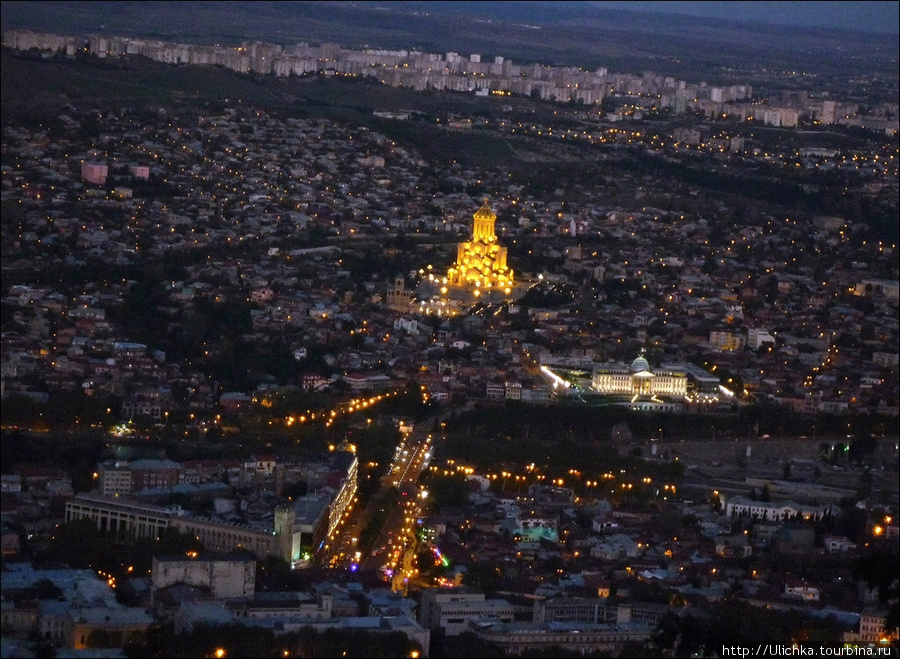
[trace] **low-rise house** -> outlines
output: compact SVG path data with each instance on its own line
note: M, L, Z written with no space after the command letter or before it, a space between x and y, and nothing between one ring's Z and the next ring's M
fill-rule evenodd
M818 602L820 598L820 592L819 588L811 584L804 579L790 577L785 580L783 594L784 598L799 599L805 602Z

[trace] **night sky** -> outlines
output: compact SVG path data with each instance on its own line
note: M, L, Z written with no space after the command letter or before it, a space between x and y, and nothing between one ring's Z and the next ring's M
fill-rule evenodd
M689 17L811 28L824 28L893 35L900 33L900 4L896 1L725 1L658 1L636 0L614 1L538 1L472 0L468 1L418 0L320 3L292 2L263 3L259 2L200 3L174 2L23 2L9 0L4 3L2 23L12 23L3 27L24 27L31 23L37 28L44 29L47 15L70 20L92 15L102 24L116 23L130 15L146 20L155 12L162 16L176 14L191 3L209 21L208 10L219 7L228 11L241 13L247 6L275 4L288 14L301 6L325 5L337 10L352 8L372 10L378 8L436 16L452 14L543 24L596 17L592 10L608 10L638 13L673 14Z

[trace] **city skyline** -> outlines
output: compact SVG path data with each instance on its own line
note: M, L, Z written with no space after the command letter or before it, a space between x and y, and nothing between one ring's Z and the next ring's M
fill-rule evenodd
M900 395L899 106L894 35L690 17L693 3L676 3L679 15L595 9L587 3L172 3L162 25L157 4L43 3L26 20L18 3L3 30L0 338L2 387L2 639L5 656L61 656L85 650L128 656L557 656L728 656L759 647L896 652L900 622Z

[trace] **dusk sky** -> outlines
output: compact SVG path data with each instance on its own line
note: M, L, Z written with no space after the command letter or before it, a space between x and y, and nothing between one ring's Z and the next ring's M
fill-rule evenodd
M784 25L836 28L892 34L897 34L900 23L900 3L893 1L854 2L850 1L817 2L761 1L704 2L700 1L639 1L600 1L590 3L603 8L677 14L733 20L756 21Z

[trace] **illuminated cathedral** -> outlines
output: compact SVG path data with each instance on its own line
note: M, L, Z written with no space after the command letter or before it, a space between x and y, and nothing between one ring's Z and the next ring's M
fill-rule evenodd
M513 271L507 266L507 249L499 245L495 232L496 216L486 203L474 215L472 241L458 243L458 253L455 266L450 268L447 275L447 284L473 288L477 290L493 288L503 290L506 295L510 294L514 278Z
M515 282L513 270L507 264L507 248L500 245L495 232L496 216L486 202L475 212L471 241L458 243L456 263L449 268L440 290L441 296L456 299L495 301L519 298L525 289L525 285Z

